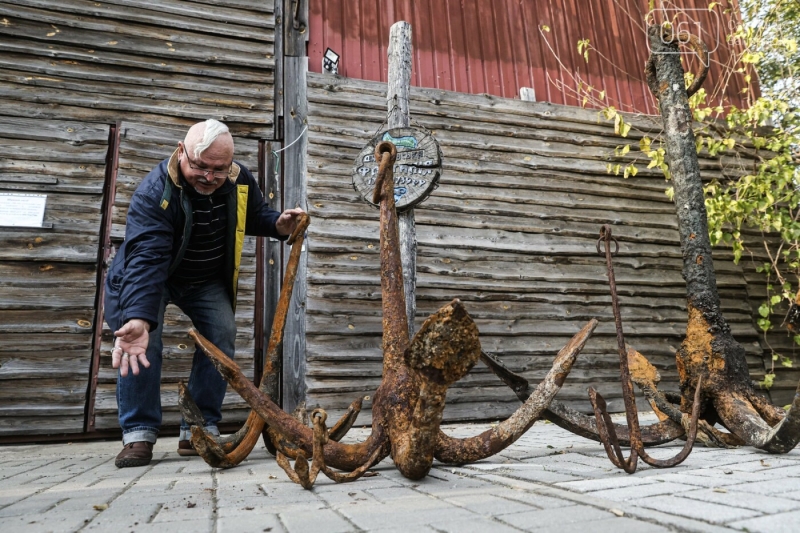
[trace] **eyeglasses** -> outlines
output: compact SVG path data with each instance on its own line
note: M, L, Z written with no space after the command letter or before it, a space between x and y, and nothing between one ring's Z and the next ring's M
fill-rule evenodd
M215 171L210 169L206 169L199 166L193 161L186 151L185 147L183 147L183 152L187 159L189 163L189 167L196 173L201 173L205 177L212 175L214 179L219 179L228 177L230 173L230 167L224 171Z

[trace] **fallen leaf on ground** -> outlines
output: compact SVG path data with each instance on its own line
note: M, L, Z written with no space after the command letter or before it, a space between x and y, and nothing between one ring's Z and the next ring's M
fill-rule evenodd
M108 509L108 504L103 503L105 504L101 504L95 505L92 507L96 510L101 511Z
M712 488L713 492L722 493L726 493L728 492L727 489L723 488Z
M609 509L609 513L610 512L616 516L619 517L623 517L625 513L622 510L614 508Z

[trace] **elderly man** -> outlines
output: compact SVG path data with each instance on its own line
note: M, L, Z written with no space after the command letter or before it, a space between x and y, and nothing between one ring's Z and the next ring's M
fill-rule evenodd
M233 160L234 144L228 127L214 119L193 125L173 154L148 174L133 195L127 217L126 237L109 270L105 291L106 320L116 336L111 365L119 370L117 397L124 445L115 462L118 468L149 465L161 422L160 384L162 360L162 333L165 308L169 302L176 304L192 321L197 330L232 358L237 328L234 315L241 254L245 234L267 236L285 240L295 228L302 209L289 209L280 214L267 206L253 176L248 169ZM207 430L217 435L226 383L198 348L194 355L188 386L204 417ZM178 453L182 455L196 455L191 445L189 427L182 422Z

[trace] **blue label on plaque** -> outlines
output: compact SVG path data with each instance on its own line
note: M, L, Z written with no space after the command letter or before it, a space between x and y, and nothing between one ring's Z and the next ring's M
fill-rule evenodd
M386 132L382 140L392 142L395 146L409 148L413 149L417 147L418 142L416 138L412 136L405 136L397 138L392 137L390 133Z

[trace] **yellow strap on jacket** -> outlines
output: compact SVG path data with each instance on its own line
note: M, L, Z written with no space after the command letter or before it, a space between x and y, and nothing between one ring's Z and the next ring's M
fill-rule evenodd
M233 288L233 298L235 303L237 297L239 273L241 262L241 257L243 249L245 236L245 231L249 189L247 185L237 185L237 208L236 239L234 253Z

